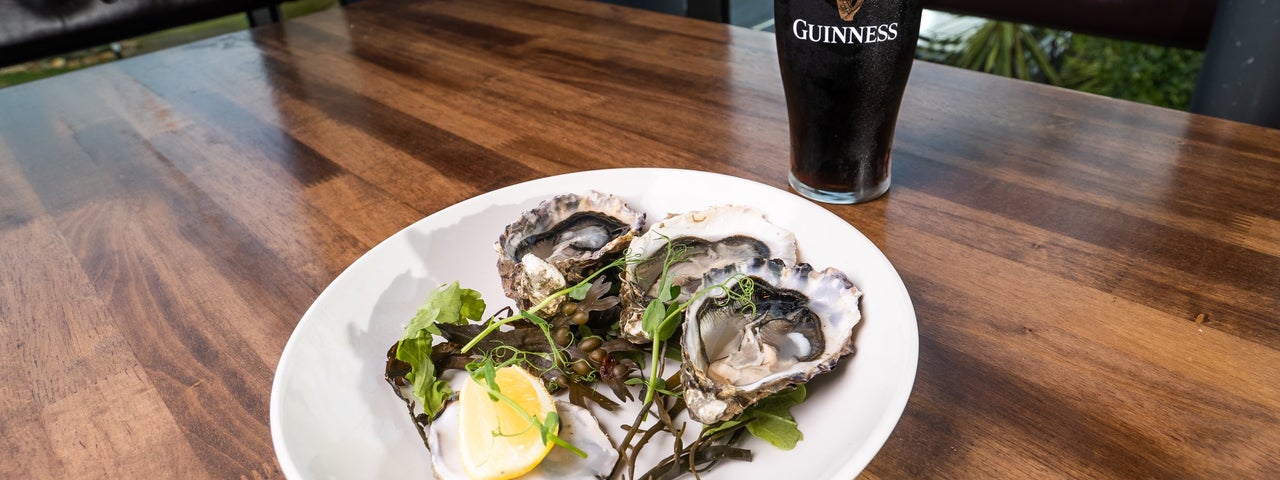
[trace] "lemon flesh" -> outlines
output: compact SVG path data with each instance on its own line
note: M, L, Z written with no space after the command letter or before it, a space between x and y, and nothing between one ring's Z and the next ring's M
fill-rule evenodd
M541 381L522 368L512 366L498 369L496 375L497 390L518 406L519 410L503 400L492 400L485 386L469 378L459 393L459 438L464 469L471 478L478 480L506 480L520 476L534 469L550 451L552 444L548 442L544 444L538 426L533 424L519 411L544 423L549 413L556 411L553 400Z

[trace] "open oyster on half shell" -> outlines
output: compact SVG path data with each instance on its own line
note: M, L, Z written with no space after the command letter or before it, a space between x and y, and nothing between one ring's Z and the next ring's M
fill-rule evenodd
M667 271L673 285L681 287L681 293L676 302L685 302L703 283L703 276L711 270L758 257L780 259L787 264L794 264L797 257L796 241L792 233L769 222L761 211L751 207L739 205L721 205L670 217L650 227L649 231L630 242L629 254L637 260L627 264L622 275L621 301L623 306L620 323L623 336L635 343L644 343L651 340L641 326L644 309L650 301L658 296L658 284L669 244L686 258L682 261L671 265Z
M842 272L832 269L816 270L804 263L791 267L778 260L760 258L711 271L703 279L703 285L725 284L732 289L746 278L753 280L749 301L733 298L720 288L696 299L686 311L682 341L683 353L682 380L690 417L707 425L729 419L757 401L790 386L804 383L816 375L831 370L840 359L853 351L854 328L861 319L859 307L861 293Z
M629 208L620 197L592 191L585 195L569 194L559 195L543 202L506 227L495 246L499 255L498 268L505 294L514 300L520 309L528 309L555 292L578 282L619 255L644 226L645 214ZM552 312L559 308L558 302L546 308Z

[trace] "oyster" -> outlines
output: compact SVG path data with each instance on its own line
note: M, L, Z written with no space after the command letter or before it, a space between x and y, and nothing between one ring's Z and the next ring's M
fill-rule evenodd
M816 270L804 263L789 268L780 261L760 258L708 272L702 282L709 285L727 282L731 288L749 276L753 281L749 303L732 298L723 291L712 291L695 300L686 312L682 341L683 353L682 380L690 416L699 422L710 424L732 418L757 401L790 386L797 385L833 368L841 358L852 352L854 327L860 320L859 304L861 293L842 272L832 269Z
M751 207L736 205L723 205L670 217L652 226L649 231L631 242L629 252L638 261L628 263L622 276L621 300L623 307L621 318L622 334L634 343L646 343L651 340L641 326L644 309L650 301L658 296L657 281L661 275L668 244L688 258L669 267L668 274L674 285L682 287L677 302L684 302L699 289L704 274L711 270L757 257L778 258L788 264L794 264L797 254L796 241L792 233L767 221L762 212Z
M645 215L628 207L621 198L592 190L584 196L573 194L560 195L545 201L505 228L495 246L499 254L498 268L505 294L514 300L520 309L528 309L551 294L581 280L611 260L624 249L644 225ZM560 306L558 301L547 310L554 311Z

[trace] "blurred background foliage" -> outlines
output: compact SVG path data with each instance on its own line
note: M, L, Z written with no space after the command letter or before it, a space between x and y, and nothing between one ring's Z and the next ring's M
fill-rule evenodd
M1107 96L1183 110L1188 109L1203 57L1203 52L1190 50L1114 40L1084 35L1072 35L1071 42L1063 60L1062 79L1066 87Z
M1182 110L1188 108L1203 56L1203 52L1098 37L1001 21L985 20L959 34L938 38L924 38L921 44L919 56L923 59L994 74L1060 86L1101 95Z

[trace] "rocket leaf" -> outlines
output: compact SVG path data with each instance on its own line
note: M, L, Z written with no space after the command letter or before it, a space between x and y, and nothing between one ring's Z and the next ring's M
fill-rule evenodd
M717 433L737 428L744 425L751 434L783 450L791 450L803 436L790 412L790 408L802 402L806 394L804 386L800 385L792 389L782 391L764 399L749 407L736 417L707 428L702 434L703 437L709 437Z
M743 412L745 419L746 427L751 434L783 450L791 450L803 437L794 418L790 412L790 408L802 402L806 393L803 384L793 389L777 393L760 401Z
M421 403L425 412L433 418L439 412L448 398L453 393L446 382L437 378L436 367L431 360L433 336L441 333L438 324L460 325L483 317L485 304L477 291L460 287L458 281L438 287L432 291L406 327L405 333L396 350L395 359L408 363L411 370L404 378L412 383L413 394Z
M478 320L482 318L486 306L478 291L462 288L457 281L441 286L432 291L407 326L405 332L405 338L413 336L420 330L424 329L433 334L440 334L436 324L460 324L465 323L469 320Z
M424 411L428 416L433 417L443 408L445 402L452 393L446 382L437 378L435 365L430 361L432 336L424 330L419 330L419 335L401 340L396 351L396 358L409 364L412 369L404 378L411 382L414 396L420 400Z

